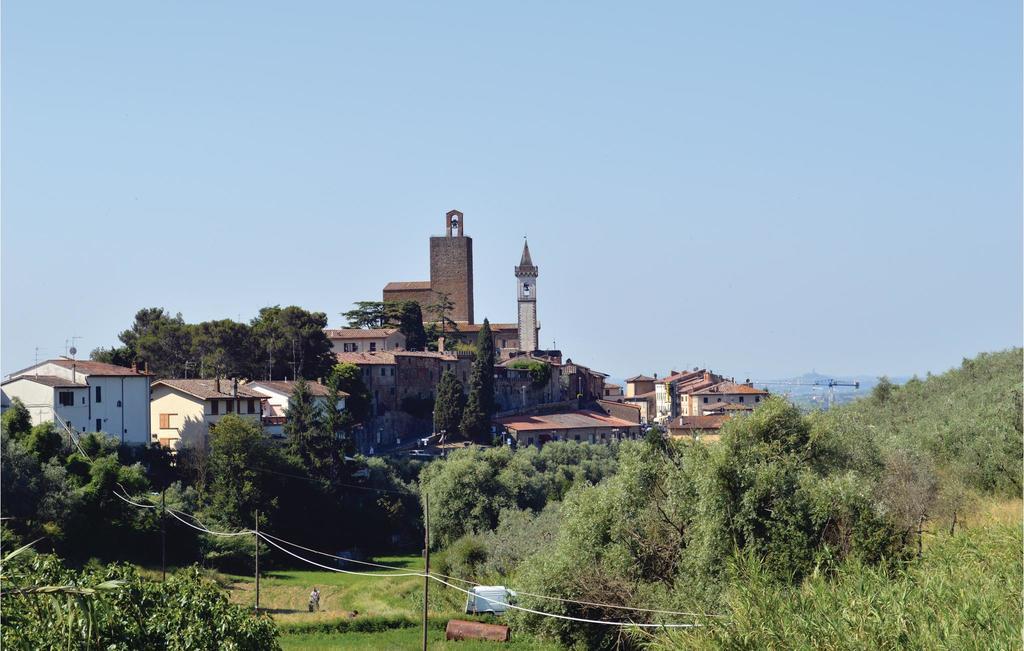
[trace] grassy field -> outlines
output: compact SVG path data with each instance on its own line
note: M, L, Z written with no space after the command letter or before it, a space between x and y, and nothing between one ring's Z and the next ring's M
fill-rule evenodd
M370 576L358 576L321 570L270 571L260 578L260 607L273 615L281 630L281 645L287 651L303 649L419 649L422 637L421 628L423 581L421 577L386 577L390 570L373 571ZM463 618L464 595L435 583L430 584L430 647L438 649L456 648L467 651L496 648L492 643L459 642L445 643L444 626L449 618ZM219 575L218 580L227 587L231 601L251 606L255 599L255 581L249 576ZM556 651L559 646L530 638L515 639L512 644L500 646L511 651ZM423 559L417 556L377 557L376 562L403 568L408 571L422 571ZM308 596L314 586L321 592L321 611L308 613Z

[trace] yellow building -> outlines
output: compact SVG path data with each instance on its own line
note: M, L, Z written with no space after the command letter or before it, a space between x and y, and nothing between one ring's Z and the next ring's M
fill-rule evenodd
M177 449L182 446L206 445L211 427L227 414L236 413L245 418L249 418L261 424L266 396L238 386L235 381L215 379L165 379L152 383L150 408L151 430L162 446Z

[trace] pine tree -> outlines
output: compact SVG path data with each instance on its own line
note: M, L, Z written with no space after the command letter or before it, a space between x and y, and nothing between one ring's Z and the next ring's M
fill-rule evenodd
M308 468L312 468L316 461L322 442L315 440L323 435L320 411L314 401L307 382L301 377L295 381L288 405L287 418L283 431L288 438L288 446L293 453L302 458Z
M462 384L451 371L445 371L438 384L434 410L434 431L442 434L442 443L451 435L456 434L459 430L465 404L464 388Z
M490 432L490 422L494 412L494 346L489 323L486 318L477 338L476 353L470 380L469 395L461 421L461 431L466 438L485 440Z

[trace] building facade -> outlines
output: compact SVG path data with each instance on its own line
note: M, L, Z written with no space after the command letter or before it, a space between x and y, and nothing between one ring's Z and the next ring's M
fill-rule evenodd
M570 441L605 444L625 440L635 440L641 436L641 428L639 424L595 410L575 410L571 412L542 415L518 416L496 419L495 423L506 438L511 440L516 446L533 445L540 446L551 441Z
M6 409L13 398L18 397L30 411L33 424L57 420L78 432L104 432L127 444L147 445L151 440L149 412L151 376L136 369L87 360L76 360L64 358L45 361L14 373L2 384L2 405Z
M288 411L289 401L294 390L296 382L292 380L284 381L253 381L245 384L244 389L248 392L264 396L262 420L265 431L273 436L283 436ZM329 388L318 382L307 381L307 388L314 404L323 411L328 405ZM339 398L336 407L339 411L344 410L348 394L344 392L339 392Z
M372 329L346 328L344 329L325 329L325 334L332 344L332 352L336 353L349 352L369 352L403 350L406 346L406 337L396 328Z
M266 396L238 385L237 380L223 380L219 379L162 379L152 384L152 399L149 410L154 442L175 450L183 446L198 447L207 445L211 429L226 415L235 414L262 424Z
M722 411L731 412L752 410L769 396L769 392L763 389L759 389L748 383L743 384L732 381L724 381L694 391L687 395L688 403L684 416L695 416Z

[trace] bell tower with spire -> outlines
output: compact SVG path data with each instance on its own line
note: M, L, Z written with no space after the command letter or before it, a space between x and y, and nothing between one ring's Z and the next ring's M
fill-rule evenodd
M539 272L538 267L533 264L528 245L524 237L524 246L520 263L515 269L518 289L518 328L519 348L521 352L530 353L538 350L538 334L536 298L536 283Z

